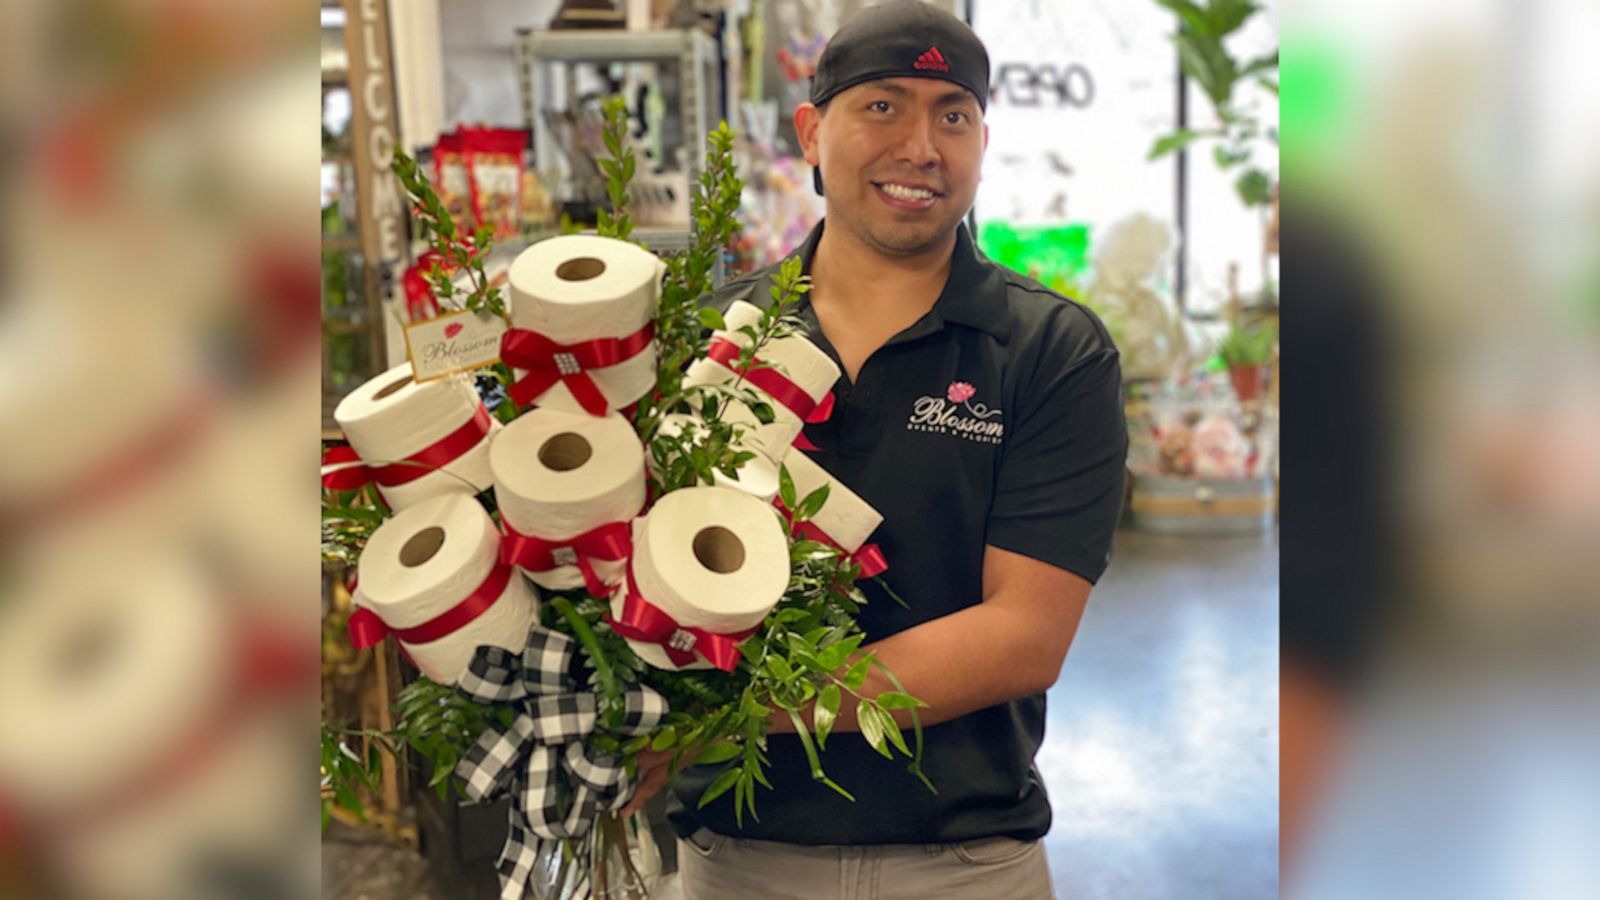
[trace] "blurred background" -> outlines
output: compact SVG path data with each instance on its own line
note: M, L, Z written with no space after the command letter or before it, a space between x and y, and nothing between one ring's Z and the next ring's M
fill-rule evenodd
M975 26L992 56L991 144L972 224L986 253L1092 305L1114 329L1127 367L1132 448L1128 521L1050 704L1048 743L1038 760L1057 813L1047 847L1064 896L1589 898L1600 894L1600 734L1600 165L1600 10L1581 0L1271 3L1215 35L1160 3L968 1L950 7ZM730 274L781 256L820 212L786 124L824 40L856 4L811 2L578 3L448 0L319 6L206 0L23 2L0 8L0 132L10 160L0 190L0 897L459 897L491 877L500 813L438 801L411 765L388 766L378 787L352 804L314 799L313 716L381 727L406 665L341 643L349 601L338 561L312 568L313 440L326 437L333 402L394 359L400 324L428 310L406 287L419 248L378 166L394 143L421 157L464 214L488 217L509 249L594 215L595 98L620 89L649 158L651 244L670 251L702 131L723 117L743 136L745 238L723 263ZM560 13L610 31L566 28ZM323 634L320 679L308 651Z

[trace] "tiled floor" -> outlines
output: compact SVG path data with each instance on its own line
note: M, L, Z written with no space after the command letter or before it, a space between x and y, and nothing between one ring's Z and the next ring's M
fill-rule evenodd
M1272 537L1187 539L1119 533L1115 561L1094 594L1060 680L1050 692L1047 737L1038 759L1055 808L1055 824L1045 841L1059 897L1077 900L1253 900L1277 897L1278 587L1277 541ZM400 861L383 848L330 845L324 864L329 898L420 900L436 896L416 862Z

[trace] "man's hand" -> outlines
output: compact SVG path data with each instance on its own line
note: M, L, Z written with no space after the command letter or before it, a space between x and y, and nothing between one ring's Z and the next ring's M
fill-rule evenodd
M655 751L646 749L639 752L636 762L638 776L637 785L633 797L619 813L619 817L625 819L640 809L666 785L671 761L674 754L673 750Z

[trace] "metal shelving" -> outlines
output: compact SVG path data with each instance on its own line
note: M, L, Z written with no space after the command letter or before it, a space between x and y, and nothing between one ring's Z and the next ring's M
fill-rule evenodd
M676 64L680 83L678 113L685 137L695 140L685 155L690 191L698 190L698 177L704 166L704 135L713 127L721 100L721 79L716 41L699 29L652 32L604 31L537 31L520 28L513 45L524 119L535 138L535 153L541 162L551 157L552 141L539 110L559 107L551 79L543 76L542 67L554 65L606 64L616 62L655 62ZM570 72L566 84L565 108L572 109L577 103Z

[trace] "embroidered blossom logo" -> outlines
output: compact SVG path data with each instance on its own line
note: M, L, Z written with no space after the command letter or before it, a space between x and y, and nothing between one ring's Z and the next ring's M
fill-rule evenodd
M953 435L981 443L1001 443L1004 426L999 418L1003 412L984 403L972 401L978 391L970 382L954 381L947 387L944 396L922 396L915 401L912 414L908 420L907 429Z

